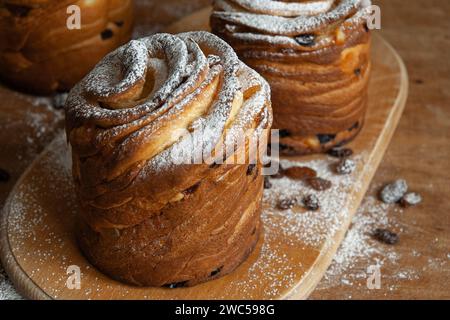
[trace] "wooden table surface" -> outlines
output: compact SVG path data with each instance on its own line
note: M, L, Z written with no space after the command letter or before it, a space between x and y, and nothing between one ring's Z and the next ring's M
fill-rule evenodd
M411 190L419 192L425 200L420 206L401 211L393 207L387 209L392 229L400 234L400 243L386 251L377 249L381 244L373 243L374 248L364 248L352 254L351 238L338 256L352 258L353 263L339 272L335 271L343 261L337 260L319 286L312 294L311 299L450 299L450 77L450 64L449 60L450 44L450 2L446 0L379 0L374 2L382 8L382 34L396 49L405 61L410 77L410 95L403 118L367 195L367 199L374 198L380 187L391 180L402 178L407 180ZM35 100L33 105L22 99L21 105L17 105L17 99L0 103L0 168L5 169L12 175L8 183L0 183L0 206L14 183L33 158L54 136L55 128L61 125L61 116ZM138 10L138 20L143 21L145 12L145 27L141 27L136 31L141 35L146 28L154 32L162 30L165 25L209 3L209 0L136 0L143 10ZM367 278L366 271L369 266L381 262L381 288L370 291L366 286ZM362 211L371 211L371 206L363 206ZM377 250L377 255L367 254Z

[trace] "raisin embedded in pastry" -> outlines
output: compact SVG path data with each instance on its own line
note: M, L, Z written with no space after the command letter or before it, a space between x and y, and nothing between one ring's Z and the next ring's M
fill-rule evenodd
M211 23L212 31L225 40L234 48L241 60L261 74L271 85L274 116L274 128L281 129L280 140L280 149L282 153L291 155L324 152L336 146L344 144L355 137L362 128L367 104L367 93L370 70L370 34L366 23L370 8L370 0L321 0L299 1L249 0L215 0Z
M271 126L270 90L266 81L255 72L240 61L230 46L207 31L175 35L160 34L130 42L105 57L88 76L70 91L66 106L66 127L73 154L73 175L80 204L78 240L84 253L95 266L112 277L131 284L174 288L192 285L225 275L235 269L253 250L259 235L263 181L261 161L224 163L224 159L242 155L248 160L254 157L246 142L224 155L214 150L223 141L234 143L238 133L249 132L257 139ZM200 161L188 161L198 157L199 146L204 159Z
M133 25L133 0L22 0L2 0L0 7L0 79L20 90L36 94L51 94L58 91L68 91L90 71L101 58L130 39ZM67 9L73 5L79 6L81 29L68 28L68 23L73 22L71 17L75 12Z

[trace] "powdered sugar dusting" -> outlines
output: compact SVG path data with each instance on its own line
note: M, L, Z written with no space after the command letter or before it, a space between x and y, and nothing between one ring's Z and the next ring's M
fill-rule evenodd
M322 1L310 2L302 4L298 3L286 3L269 0L254 1L250 2L237 0L227 0L230 2L240 3L245 10L235 9L231 6L223 7L224 1L217 2L213 16L223 20L228 23L247 27L258 33L289 36L310 33L329 25L345 19L366 6L368 2L359 0L336 0L331 3ZM282 6L293 9L289 11L282 11ZM285 17L286 13L290 17Z
M349 30L363 24L370 15L370 1L352 0L343 0L300 2L288 2L268 0L253 1L249 2L240 0L216 0L214 4L214 11L212 17L212 24L214 32L220 34L230 40L250 45L281 45L283 50L311 50L311 48L318 50L328 44L336 41L335 29L339 27L342 31ZM307 34L318 34L316 44L306 47L296 41L296 37Z
M24 167L18 169L23 170L41 151L42 146L51 141L55 134L57 126L62 127L63 115L63 111L60 109L62 101L66 99L64 94L60 94L54 97L39 97L27 95L19 93L13 93L19 100L23 100L27 102L31 105L27 112L22 114L18 117L11 115L11 119L4 119L0 125L0 130L11 132L15 132L16 137L21 141L21 148L15 154L17 161ZM0 300L12 300L21 299L21 296L15 290L6 273L0 264Z
M0 265L0 300L18 300L22 299L20 295L18 294L9 280L4 270L3 270Z
M269 86L263 78L240 61L234 51L226 42L208 32L191 32L177 35L159 34L133 41L111 53L78 85L69 94L66 110L68 132L86 124L96 124L98 129L78 139L76 135L71 135L71 143L81 157L91 155L103 148L113 146L111 151L112 155L107 161L125 162L132 157L129 153L146 145L167 127L167 123L182 116L219 77L216 93L205 110L182 129L196 129L200 127L208 133L204 137L203 154L210 154L223 136L233 137L235 132L240 132L255 126L257 134L271 124L271 113L268 109L270 93ZM136 181L145 181L145 176L152 172L171 169L175 164L172 156L174 149L181 149L184 156L189 157L193 150L186 141L188 136L184 135L172 140L167 139L160 152L148 155L148 159L137 159L146 162ZM100 181L124 172L115 172L118 164L106 167L98 172ZM250 86L256 89L252 95L244 98L235 115L231 111ZM79 150L88 150L88 154L81 154ZM146 89L147 80L152 87ZM155 57L161 61L155 64ZM150 82L149 73L154 81ZM133 164L125 163L128 168Z
M383 246L376 242L371 236L375 228L388 228L393 226L395 217L389 214L389 205L380 202L376 197L369 196L364 199L353 220L352 226L349 230L340 248L335 256L332 264L328 270L318 288L323 289L335 285L343 280L350 282L359 275L345 276L346 271L353 267L358 262L362 260L372 261L372 264L380 267L387 262L395 264L399 257L394 248Z

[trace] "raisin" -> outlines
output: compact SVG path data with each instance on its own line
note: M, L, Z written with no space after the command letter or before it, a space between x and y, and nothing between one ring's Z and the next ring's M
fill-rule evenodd
M399 237L397 234L386 229L376 229L373 235L374 238L379 241L386 244L393 245L399 242Z
M317 137L321 145L322 144L326 144L332 141L336 138L336 135L334 134L318 134Z
M218 168L221 164L215 163L215 162L208 167L212 169Z
M184 194L187 195L193 194L199 187L201 183L202 182L199 182L189 188L183 191Z
M359 127L359 122L357 122L351 126L348 130L348 131L352 131L358 129Z
M255 164L250 164L247 169L247 173L246 171L247 176L249 176L253 174L255 172L256 166Z
M211 272L210 275L212 277L220 273L223 268L223 266L220 267Z
M277 207L282 210L286 210L290 209L296 205L297 203L295 199L283 199L278 202Z
M366 22L364 25L364 28L366 32L370 32L370 29L368 25L367 24Z
M172 289L177 288L185 287L185 285L186 285L188 281L183 281L179 282L171 283L163 285L163 287Z
M10 179L10 174L5 170L0 168L0 182L8 182Z
M389 204L395 203L401 200L406 193L408 189L408 186L405 180L401 179L399 179L392 183L385 186L382 190L380 194L380 198L384 203Z
M336 172L341 175L350 174L355 170L356 166L355 162L353 160L349 159L342 159L336 166Z
M283 174L286 176L295 180L305 180L311 178L313 178L317 176L317 172L313 169L308 167L293 167L283 170Z
M264 179L264 189L270 189L272 188L272 184L268 178L266 176Z
M101 37L104 41L105 40L112 38L114 34L112 30L110 29L105 29L105 30L101 32Z
M315 36L312 34L303 34L305 35L300 35L295 37L296 42L301 45L304 46L309 47L314 45L315 43Z
M60 109L64 108L66 100L67 100L68 94L66 93L61 93L56 95L55 95L52 100L54 108L59 109Z
M406 208L418 205L419 204L422 202L422 198L420 194L414 192L404 195L403 197L400 201L401 206L405 208Z
M306 196L303 199L303 203L306 209L313 211L317 211L320 207L320 203L318 198L317 197L317 196L311 194Z
M333 186L332 185L331 181L317 177L313 178L311 178L307 180L308 183L310 187L311 187L315 190L320 191L324 191L329 189Z
M353 156L353 150L348 148L334 148L328 151L328 155L329 155L336 158L346 158L351 156L352 154Z
M9 4L5 4L6 9L13 15L17 17L25 17L28 15L32 8L27 6L21 5Z
M294 148L285 144L281 144L280 142L279 146L280 150L286 155L297 155L298 153Z
M283 138L291 136L291 134L288 130L284 129L280 129L282 130L279 130L279 135L282 139Z

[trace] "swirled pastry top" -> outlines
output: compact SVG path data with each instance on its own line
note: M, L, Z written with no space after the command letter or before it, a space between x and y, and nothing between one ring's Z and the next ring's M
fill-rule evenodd
M80 180L89 186L106 183L124 176L128 182L143 168L162 169L176 165L173 151L188 157L192 157L192 140L185 138L187 133L202 128L203 154L212 154L217 143L232 136L236 131L250 129L256 134L271 125L270 90L265 80L239 60L231 47L219 38L207 32L195 32L176 35L160 34L132 41L106 56L70 93L66 105L67 132L74 152L81 159Z
M215 0L214 7L213 19L219 19L225 22L227 30L234 33L238 37L248 40L250 35L255 39L263 40L279 44L300 45L293 37L308 34L320 34L325 35L336 28L335 26L344 23L348 26L359 24L367 17L370 9L371 0L331 0L293 1L255 0ZM321 41L327 41L323 37Z

